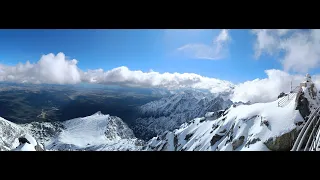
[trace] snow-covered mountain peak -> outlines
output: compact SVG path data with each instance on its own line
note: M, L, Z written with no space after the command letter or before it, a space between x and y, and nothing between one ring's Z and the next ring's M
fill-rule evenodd
M195 151L203 150L206 151L225 150L229 151L238 150L246 151L257 150L266 150L283 151L290 150L299 131L310 113L320 105L320 98L316 88L310 77L307 76L306 80L299 85L296 89L298 91L283 93L276 101L265 103L257 103L253 104L247 103L235 103L225 111L211 112L207 112L204 117L196 118L189 122L183 124L178 128L172 131L166 132L151 139L148 143L146 150L153 150L178 151L182 150ZM285 102L285 105L278 105Z
M63 122L62 124L64 128L56 137L47 144L47 149L60 150L83 150L87 149L92 150L109 150L113 148L120 150L134 150L140 148L134 144L138 141L135 137L131 129L118 117L107 115L102 114L100 111L90 116L79 118L77 118Z
M31 123L18 125L8 121L0 117L0 131L1 135L0 140L0 150L27 151L60 150L95 150L99 151L122 150L140 150L144 146L144 142L136 138L133 132L119 117L102 114L100 111L90 116L72 119L64 122L33 122Z
M192 90L186 90L161 99L156 101L153 101L144 105L140 107L140 118L136 119L135 124L134 131L137 137L147 140L157 135L157 134L161 134L167 130L171 131L178 127L185 122L187 122L197 117L202 117L208 112L213 112L226 109L233 103L229 99L225 100L220 96L215 94Z
M178 150L198 151L225 150L229 151L236 150L288 150L293 140L290 140L295 132L294 130L299 122L304 121L298 110L295 110L295 103L293 101L283 108L277 106L278 100L270 103L258 103L250 105L231 106L228 110L219 112L220 116L218 119L212 117L213 113L207 113L206 117L196 118L188 123L185 123L175 130L174 131L165 133L150 140L147 147L147 150L167 150L171 151ZM275 139L284 135L287 134L286 139L281 141L287 141L280 147L278 147L277 141L274 145Z
M105 115L100 112L102 111L99 111L90 116L98 116ZM109 116L108 114L107 116Z

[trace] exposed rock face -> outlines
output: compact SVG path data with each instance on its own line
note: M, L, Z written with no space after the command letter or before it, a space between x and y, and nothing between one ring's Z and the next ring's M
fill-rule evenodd
M244 142L245 137L244 136L240 136L242 137L239 137L239 139L234 140L232 143L233 150L235 150L243 144Z
M250 145L255 144L257 142L261 141L261 139L259 138L254 138L256 139L249 140L246 144L245 146L248 147L250 147Z
M109 118L109 120L105 129L105 134L106 138L110 139L111 140L118 138L118 137L122 139L131 139L135 138L135 136L132 130L118 117L112 117L114 118ZM101 116L101 113L100 114Z
M38 151L44 151L44 149L42 149L42 148L38 143L35 147L35 150Z
M210 142L212 146L222 138L223 136L217 134L213 136Z
M301 90L298 94L298 98L296 102L297 106L297 108L295 109L299 110L300 114L302 115L304 119L307 119L309 114L314 110L320 105L320 100L317 93L317 89L311 79L311 77L308 73L304 82L300 84Z
M22 137L18 138L20 144L26 143L31 144L25 137Z
M208 112L205 114L205 118L209 118L213 120L216 119L220 118L224 114L225 110L218 110L220 111L212 112Z
M297 106L296 105L296 110L299 110L300 113L304 119L307 119L307 117L310 113L311 112L309 107L309 103L307 99L307 98L304 97L303 94L301 94L298 99Z
M14 149L11 150L15 151L44 151L44 150L39 144L36 139L34 139L31 135L27 134L24 135L18 138L19 144L19 146Z
M267 146L267 148L273 151L289 151L291 150L295 140L298 135L298 133L296 129L295 129L290 132L284 134L278 137L268 139L266 142L263 143Z
M309 90L310 90L310 94L313 99L315 99L317 96L317 90L314 84L311 84Z

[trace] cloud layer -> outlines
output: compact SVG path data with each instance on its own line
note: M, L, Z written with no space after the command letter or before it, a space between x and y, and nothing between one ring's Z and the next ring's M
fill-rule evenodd
M283 71L273 69L264 71L268 77L263 79L256 79L251 81L247 81L243 83L241 83L236 86L232 100L235 101L241 101L245 102L250 101L253 103L260 102L269 102L277 99L278 95L282 92L289 92L291 87L291 80L293 89L301 83L305 78L301 75L291 75ZM316 83L320 80L319 77L313 77L315 84L319 87L320 83Z
M305 73L312 69L319 67L320 63L320 30L308 30L278 29L280 30L269 29L267 30L264 29L260 30L253 30L253 33L256 37L256 41L254 46L255 50L255 55L257 59L263 54L274 56L278 58L282 64L285 71L292 71L301 73Z
M137 71L131 70L124 66L105 71L101 69L82 71L77 66L77 60L68 60L62 52L56 55L53 54L43 55L37 63L33 64L27 62L24 64L20 63L15 66L0 65L0 81L7 81L23 83L42 83L65 84L73 84L83 82L99 84L114 85L133 87L158 88L165 88L170 90L182 88L192 88L208 90L213 93L228 92L233 92L232 100L237 101L266 102L275 100L280 93L289 91L291 80L294 87L304 80L304 76L300 75L291 75L284 71L272 69L264 71L268 77L264 79L256 79L235 85L230 82L208 77L204 77L200 75L192 73L161 73L152 71L148 72ZM320 75L314 75L313 80L320 90Z
M227 55L228 51L228 44L231 38L228 32L228 30L224 29L220 31L219 35L214 38L212 45L203 44L195 43L187 44L177 49L180 52L191 58L199 59L216 60L224 58Z
M233 84L231 82L205 77L192 73L162 73L151 71L152 72L133 71L124 66L105 71L101 69L82 71L77 66L77 60L68 60L63 53L59 53L55 56L54 54L43 55L37 63L33 64L29 63L28 61L24 64L21 63L15 66L0 65L0 81L6 81L24 83L41 83L64 84L73 84L83 82L102 84L116 85L134 87L144 87L148 88L154 87L171 89L188 88L196 88L209 90L214 93L229 91L233 88Z
M81 82L81 79L79 71L77 67L77 60L73 59L68 61L63 53L59 53L56 55L52 54L44 55L40 59L36 64L32 64L28 61L24 64L20 63L15 66L0 65L0 81L6 81L24 83L43 83L64 84L73 84Z
M133 71L124 66L107 71L103 71L102 69L95 70L91 70L82 73L82 80L85 82L103 84L112 84L125 86L136 87L144 87L151 88L151 87L172 89L187 88L207 89L214 93L229 91L233 88L233 84L231 82L220 80L213 78L204 77L197 74L191 73L162 73L151 71L152 72Z

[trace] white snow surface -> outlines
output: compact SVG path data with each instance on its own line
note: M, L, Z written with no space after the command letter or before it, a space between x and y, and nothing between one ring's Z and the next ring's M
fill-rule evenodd
M221 151L230 151L234 150L249 151L265 151L269 150L265 144L264 144L268 139L280 136L291 131L297 127L295 123L304 121L298 110L295 110L296 105L294 100L290 101L285 107L278 107L278 100L267 103L259 103L248 105L239 105L235 107L230 107L219 119L210 118L211 113L207 113L205 118L196 118L189 123L184 123L180 128L175 130L172 132L167 132L160 136L155 137L150 140L145 150L151 150L178 151L182 150L189 151L212 151L216 150ZM243 143L237 143L241 145L235 144L243 138ZM267 122L266 124L262 122Z
M32 146L36 146L38 144L35 138L34 138L30 135L29 134L25 134L24 137L30 142Z
M12 151L36 151L33 145L34 144L31 144L25 143L20 145L15 149Z

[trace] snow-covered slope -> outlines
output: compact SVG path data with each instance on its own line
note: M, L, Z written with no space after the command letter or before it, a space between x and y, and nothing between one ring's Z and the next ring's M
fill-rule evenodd
M27 124L18 125L8 121L0 117L0 150L27 151L44 150L89 150L93 151L134 150L140 150L144 145L144 141L136 139L132 130L118 117L108 115L104 115L98 112L93 115L86 117L73 119L63 122L34 122ZM30 143L25 143L19 144L18 138L25 137Z
M1 117L0 118L0 151L6 151L10 150L19 151L35 151L35 146L39 145L38 144L37 140L32 136L31 136L26 129L21 126L11 122ZM19 144L19 142L18 138L21 138L19 137L23 137L27 138L30 143L31 144Z
M36 151L33 145L31 144L25 143L20 145L15 149L12 151Z
M0 151L9 150L10 150L17 147L19 145L18 138L23 135L26 134L25 130L21 127L1 117L0 118Z
M20 126L24 128L30 135L31 133L33 137L35 137L40 144L44 144L48 142L54 137L56 136L62 131L63 127L62 123L58 122L30 122L32 123L21 124Z
M140 107L140 118L136 119L134 128L133 129L137 137L147 140L151 138L168 130L172 130L179 127L180 125L193 119L197 117L202 117L208 112L221 110L225 109L233 103L223 95L215 95L211 93L203 93L205 92L186 90L188 91L183 91L162 99L148 103Z
M22 143L16 148L12 150L14 151L36 151L36 147L38 144L38 143L35 138L28 134L26 134L23 136L28 142ZM43 147L40 148L43 149Z
M237 150L247 151L262 150L270 150L281 151L290 150L303 124L312 110L319 106L320 102L317 91L309 81L302 89L301 93L294 93L292 100L288 102L286 106L282 107L278 107L278 102L281 98L275 101L267 103L245 104L234 105L224 112L220 113L221 117L216 113L207 113L205 117L195 119L189 123L185 123L172 132L168 131L159 136L152 138L148 143L145 150L168 151L178 151L182 150L193 151L207 151L224 150L228 151Z
M188 124L188 123L183 124L180 128L171 132L167 132L161 136L155 137L151 140L149 142L147 150L193 150L197 151L202 150L208 151L215 150L268 150L266 143L274 138L290 132L296 128L296 124L303 120L298 110L295 110L295 104L293 100L284 108L277 107L277 101L269 103L261 103L250 105L240 105L236 107L232 107L225 112L224 115L217 119L208 117L198 118L195 119Z
M58 135L48 142L46 144L46 149L51 150L107 150L138 150L142 148L143 142L135 138L135 137L132 131L120 118L113 116L108 115L104 115L99 112L95 114L87 117L86 117L69 120L62 123L63 127L64 127Z

